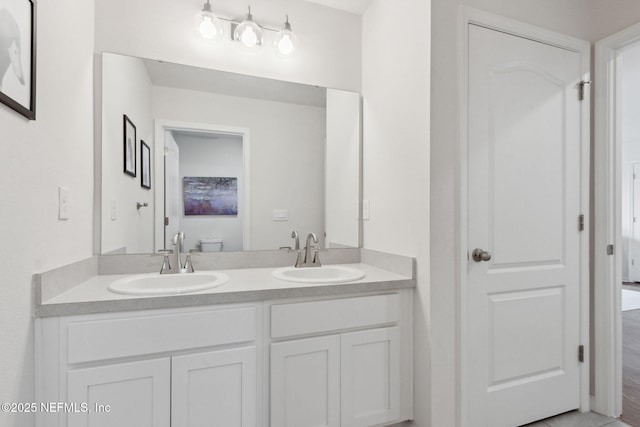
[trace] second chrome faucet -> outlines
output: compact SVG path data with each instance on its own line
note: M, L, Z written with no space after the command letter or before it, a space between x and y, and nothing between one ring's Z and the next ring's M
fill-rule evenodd
M318 244L317 237L315 233L309 233L307 237L305 246L304 250L298 251L295 267L298 268L317 267L321 267L321 263L319 257L317 248L315 249L311 246L311 242ZM298 240L297 232L294 231L296 240ZM297 244L295 248L299 248L299 244ZM294 237L293 232L291 237Z
M184 263L182 261L182 255L184 251L184 232L178 232L172 239L172 243L175 247L175 251L168 250L163 252L165 257L163 263L160 274L169 274L192 273L194 272L190 254L187 254ZM169 258L171 253L175 254L173 266L172 268Z

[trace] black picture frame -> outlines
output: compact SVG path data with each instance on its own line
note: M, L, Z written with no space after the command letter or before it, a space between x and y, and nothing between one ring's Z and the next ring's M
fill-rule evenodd
M151 189L151 153L150 148L145 142L141 140L140 148L141 158L141 187L147 189Z
M36 120L36 2L32 0L20 0L7 3L6 7L0 9L0 50L18 52L10 57L5 69L0 68L0 101L7 106L30 120ZM6 75L9 75L4 87L1 86Z
M136 127L126 114L123 117L123 157L124 165L123 169L124 173L133 177L136 177L136 147L137 143L136 134Z

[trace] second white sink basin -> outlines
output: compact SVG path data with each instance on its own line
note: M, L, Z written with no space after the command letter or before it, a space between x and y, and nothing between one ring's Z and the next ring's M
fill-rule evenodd
M135 295L172 295L200 291L220 286L228 282L229 278L226 274L217 272L202 271L198 272L181 274L167 274L161 275L158 273L134 275L120 279L110 284L108 288L111 292L122 294Z
M286 281L308 283L316 283L320 284L327 283L343 283L355 281L365 277L365 273L358 269L350 267L334 265L328 266L302 268L286 267L275 270L272 273L273 277Z

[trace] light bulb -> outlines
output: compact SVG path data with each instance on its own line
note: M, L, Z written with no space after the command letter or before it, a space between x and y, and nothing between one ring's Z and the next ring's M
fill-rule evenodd
M288 55L294 51L294 45L290 35L287 34L282 36L282 37L278 43L278 48L279 52L285 55Z
M209 0L207 0L200 14L200 18L199 31L202 36L207 39L213 39L218 37L222 37L224 33L224 29L220 20L215 14L213 14Z
M262 44L262 30L254 21L251 13L251 9L249 7L249 12L245 20L237 26L234 32L234 40L239 41L245 46L251 48Z
M211 17L203 15L202 17L202 21L199 27L200 32L203 37L207 39L213 39L217 35L217 31L215 26Z
M279 53L283 55L289 55L296 49L297 43L297 37L293 32L287 16L285 24L283 28L279 31L277 36L275 40L275 43Z

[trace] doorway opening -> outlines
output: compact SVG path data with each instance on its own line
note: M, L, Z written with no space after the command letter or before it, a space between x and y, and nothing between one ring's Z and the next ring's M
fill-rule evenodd
M593 299L594 303L595 369L594 384L595 397L594 408L597 412L616 417L633 426L640 426L640 285L640 123L637 119L640 109L640 23L596 43L596 81L594 167L595 210L594 271Z
M185 250L201 252L224 251L241 251L251 249L250 236L250 196L249 130L208 124L165 122L159 121L156 126L156 140L160 146L156 152L161 153L157 161L156 174L157 182L164 182L164 187L156 190L156 199L163 201L156 206L156 220L163 227L156 227L156 241L165 248L170 249L172 237L179 231L185 232Z
M640 122L636 119L640 112L640 41L637 41L620 50L618 61L619 71L618 75L620 116L618 133L621 145L621 167L619 171L621 186L621 212L622 272L621 307L622 327L622 420L633 426L640 426L640 251Z

